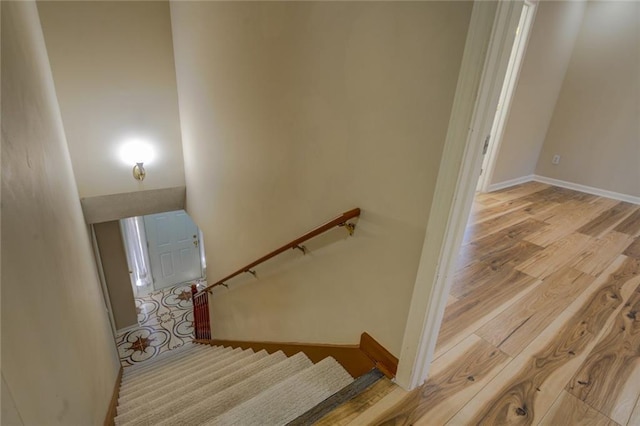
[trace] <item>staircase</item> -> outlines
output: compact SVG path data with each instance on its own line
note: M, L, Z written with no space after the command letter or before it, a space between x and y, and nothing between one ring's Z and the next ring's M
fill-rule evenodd
M314 365L302 352L287 358L281 351L269 355L266 351L241 350L227 347L192 344L172 351L140 367L129 367L124 370L118 400L117 415L114 420L117 426L128 425L284 425L295 419L354 381L352 377L330 356Z

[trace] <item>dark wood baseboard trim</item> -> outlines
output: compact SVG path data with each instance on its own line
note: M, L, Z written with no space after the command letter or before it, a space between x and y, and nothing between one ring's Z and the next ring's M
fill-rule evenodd
M123 368L124 367L120 366L119 372L115 382L111 400L104 422L104 426L115 426L114 419L116 417L116 413L120 387L123 373Z
M366 354L374 363L375 366L389 378L394 378L397 372L398 359L393 355L372 337L365 332L361 335L360 346L360 350Z
M207 344L214 346L226 346L234 348L251 349L255 351L265 350L270 354L281 350L286 356L291 356L299 352L304 352L312 362L316 363L330 355L339 362L352 377L357 378L365 374L376 367L388 377L393 378L396 372L398 360L368 334L363 332L359 345L342 345L270 342L241 341L210 339L195 339L194 343Z

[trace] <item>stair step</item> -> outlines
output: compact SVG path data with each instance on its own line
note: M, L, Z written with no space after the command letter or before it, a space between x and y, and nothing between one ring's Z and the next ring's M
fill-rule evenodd
M219 415L239 404L266 390L292 375L312 365L311 361L302 352L285 359L279 363L264 370L212 396L205 396L197 403L181 409L172 416L154 424L165 426L189 426L202 423Z
M243 352L240 348L234 349L228 348L228 350L217 352L208 357L203 357L188 363L178 368L174 368L167 371L165 368L165 373L136 385L127 389L123 396L129 398L135 398L148 392L162 387L166 385L171 385L171 383L186 375L196 372L204 366L223 361L238 355Z
M126 422L131 422L135 420L134 424L144 424L152 414L149 406L154 406L153 415L162 418L171 416L176 412L172 405L187 406L192 401L199 401L203 395L212 395L233 385L285 359L285 355L281 352L269 355L264 350L219 370L217 379L204 376L193 382L189 388L177 388L159 397L151 399L143 397L123 407L118 407L118 415L115 420L118 426Z
M270 355L264 350L255 353L250 349L246 350L226 348L219 346L194 345L163 356L146 365L125 370L118 401L117 414L114 420L115 426L164 426L205 424L218 425L283 425L290 421L292 425L310 424L312 419L320 418L326 413L327 407L334 407L344 398L363 386L368 379L362 379L343 390L354 379L332 358L327 358L314 365L303 352L288 358L280 351ZM340 394L331 397L342 388Z
M148 372L142 376L136 378L135 380L129 381L121 386L121 395L149 383L159 380L167 376L168 372L179 370L182 370L183 368L190 367L205 360L209 360L222 355L231 351L231 348L224 348L220 347L212 350L198 352L192 356L170 363L160 366L156 370Z
M172 376L167 379L148 388L145 388L128 396L127 399L128 404L123 404L123 413L129 405L137 405L160 398L177 388L188 389L199 379L205 378L210 381L215 379L219 371L242 360L253 355L253 350L241 350L230 352L228 356L213 359L210 364L200 364L201 369L197 370L185 375Z
M271 387L268 392L264 392L204 424L209 425L253 425L257 426L276 425L282 425L298 417L299 413L309 410L353 381L353 379L332 357L328 357L302 371Z
M200 356L210 353L204 348L198 348L188 353L182 354L179 356L168 358L159 362L159 363L144 369L129 373L126 368L123 373L123 378L122 385L124 386L134 382L135 381L139 381L156 374L162 369L171 365L176 365Z
M194 353L205 349L202 345L190 344L188 345L184 345L177 349L164 352L156 357L137 365L133 365L125 368L123 374L124 372L123 381L128 377L134 377L146 371L154 370L154 369L163 364L170 361L188 356Z

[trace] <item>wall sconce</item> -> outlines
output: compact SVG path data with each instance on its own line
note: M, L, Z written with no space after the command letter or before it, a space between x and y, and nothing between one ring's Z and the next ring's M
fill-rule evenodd
M146 173L142 162L138 162L133 168L133 177L137 180L141 181L145 179Z
M130 165L134 164L132 171L134 179L141 182L145 179L146 175L144 164L152 161L154 156L154 149L150 143L143 139L134 138L126 140L120 147L120 157L124 164Z

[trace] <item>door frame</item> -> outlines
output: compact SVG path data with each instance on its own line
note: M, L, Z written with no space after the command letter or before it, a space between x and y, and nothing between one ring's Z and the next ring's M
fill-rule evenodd
M482 150L485 138L491 129L524 1L503 1L493 2L475 1L473 8L443 153L440 164L419 265L403 339L396 381L401 387L410 390L420 385L426 380L431 363L451 284L455 264L466 226L477 184L482 161Z
M530 0L525 0L519 22L519 31L516 35L515 42L511 51L507 71L501 91L497 109L490 134L490 139L487 151L483 158L482 169L478 183L477 190L481 192L488 192L491 188L491 184L506 126L523 63L537 9L537 2Z

